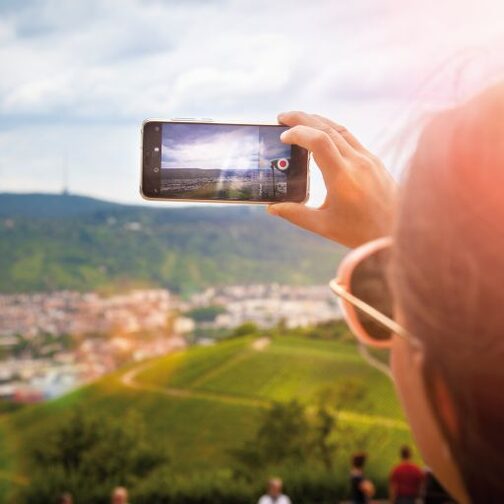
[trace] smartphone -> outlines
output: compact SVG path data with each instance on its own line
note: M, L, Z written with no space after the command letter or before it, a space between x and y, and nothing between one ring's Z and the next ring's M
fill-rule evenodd
M280 136L288 127L276 124L255 124L215 122L211 120L185 120L145 120L142 130L142 159L141 193L145 199L158 200L214 202L265 203L288 201L303 202L308 198L308 151L300 147L281 143Z

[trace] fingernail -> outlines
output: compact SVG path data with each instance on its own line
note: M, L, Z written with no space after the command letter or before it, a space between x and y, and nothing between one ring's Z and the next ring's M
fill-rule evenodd
M276 209L274 205L269 205L267 208L267 210L269 214L274 216L278 215L277 209Z
M287 131L283 131L285 132L282 132L280 136L280 140L283 141L285 140L287 135Z
M279 123L283 123L283 118L285 117L286 113L284 112L277 114L277 120Z

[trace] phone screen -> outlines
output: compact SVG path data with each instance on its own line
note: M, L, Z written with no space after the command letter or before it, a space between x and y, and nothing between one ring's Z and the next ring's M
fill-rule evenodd
M149 123L144 126L144 147L143 190L146 195L167 199L269 202L282 201L302 201L306 198L307 166L308 155L306 151L296 146L286 145L280 141L280 134L288 128L280 125L253 125L177 122Z

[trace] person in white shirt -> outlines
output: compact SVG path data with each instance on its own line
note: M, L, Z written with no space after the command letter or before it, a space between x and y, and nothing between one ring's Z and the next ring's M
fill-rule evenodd
M283 481L278 478L274 478L268 481L267 489L267 493L259 499L258 504L291 504L290 498L282 493Z

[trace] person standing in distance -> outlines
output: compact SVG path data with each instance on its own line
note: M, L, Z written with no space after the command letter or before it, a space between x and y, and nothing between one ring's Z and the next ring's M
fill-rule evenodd
M365 504L369 503L375 492L374 484L364 476L364 468L367 458L367 453L357 453L352 456L352 466L350 474L350 482L351 500L352 504Z
M127 489L124 487L116 487L113 491L111 499L111 504L129 504L129 497Z
M279 478L273 478L268 481L267 488L267 493L259 499L258 504L291 504L290 498L282 493L283 485L283 481Z
M412 454L409 446L403 446L400 450L400 454L401 462L393 468L390 475L389 482L389 497L391 502L395 504L414 504L416 500L420 495L423 479L423 474L420 468L411 461Z

